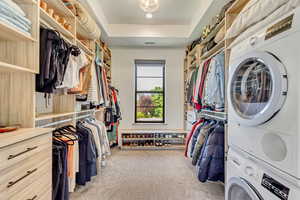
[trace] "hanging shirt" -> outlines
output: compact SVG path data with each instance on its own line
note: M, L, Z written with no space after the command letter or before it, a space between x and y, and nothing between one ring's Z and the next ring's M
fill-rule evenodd
M74 88L78 86L80 82L79 71L84 67L89 64L89 62L83 50L79 50L82 52L77 56L71 55L68 63L64 78L62 85L57 88Z

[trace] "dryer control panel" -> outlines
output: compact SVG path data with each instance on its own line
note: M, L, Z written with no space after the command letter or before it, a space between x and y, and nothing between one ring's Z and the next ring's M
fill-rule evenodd
M271 177L266 174L263 175L263 176L261 185L276 196L278 197L282 200L288 200L290 189L277 181Z
M272 38L279 34L284 32L292 28L293 21L294 15L294 14L280 21L269 28L267 30L266 37L265 35L265 40L271 39Z

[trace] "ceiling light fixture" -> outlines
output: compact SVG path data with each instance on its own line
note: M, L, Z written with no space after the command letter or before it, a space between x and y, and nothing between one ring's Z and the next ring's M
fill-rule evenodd
M152 13L158 10L159 8L159 1L157 0L140 0L140 7L143 11L147 13L146 16L148 18L152 18Z
M146 13L146 15L145 15L147 19L149 19L153 18L153 17L152 13Z

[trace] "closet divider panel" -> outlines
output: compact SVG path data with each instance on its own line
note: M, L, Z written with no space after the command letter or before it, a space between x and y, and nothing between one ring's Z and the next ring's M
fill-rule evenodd
M11 72L2 72L0 75L0 125L10 125L19 124L23 127L30 128L34 127L35 94L34 93L35 79L32 73Z
M5 66L7 70L12 70L20 71L22 70L27 72L38 73L39 53L39 46L38 42L39 38L39 32L38 28L39 26L38 22L39 12L38 3L34 1L24 0L18 0L17 3L26 14L26 17L32 22L30 36L8 25L0 25L1 30L2 34L0 32L0 60L2 63L2 65L6 64Z
M76 102L75 95L54 95L53 98L53 112L56 113L63 113L74 112L75 110Z

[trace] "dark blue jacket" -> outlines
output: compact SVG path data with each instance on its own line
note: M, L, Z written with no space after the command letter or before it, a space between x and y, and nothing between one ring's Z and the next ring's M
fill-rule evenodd
M217 125L215 129L208 135L205 143L202 149L200 159L198 160L197 167L197 174L199 181L204 182L208 181L206 180L213 181L220 181L224 182L224 125L220 124L221 125Z

